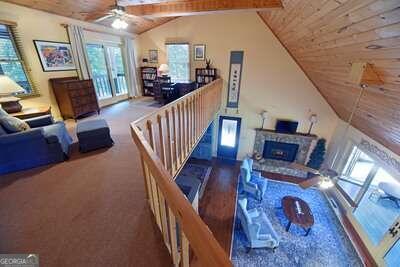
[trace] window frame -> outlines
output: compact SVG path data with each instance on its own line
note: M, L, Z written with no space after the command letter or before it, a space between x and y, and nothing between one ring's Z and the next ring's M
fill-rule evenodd
M340 174L337 179L341 181L353 184L361 187L354 201L341 186L339 183L336 183L336 187L340 193L351 207L355 209L358 205L361 200L372 182L376 174L380 168L387 172L390 176L395 176L391 168L389 168L378 158L370 152L365 150L357 143L353 140L350 140L346 146L344 156L341 163L340 168ZM362 185L357 184L346 177L344 172L354 167L358 160L351 159L352 152L355 147L357 149L366 155L371 158L373 165L366 178ZM350 160L354 161L353 166L348 166L351 167L346 170L347 164Z
M167 42L169 43L165 43L166 49L167 61L169 68L171 65L169 60L168 47L170 45L187 45L188 49L188 60L187 64L188 70L188 76L186 79L186 81L189 81L191 78L191 66L192 64L191 59L190 52L191 47L189 42ZM171 81L174 82L181 82L185 80L174 80L171 76Z
M17 97L22 98L27 98L40 96L35 83L33 81L31 75L31 69L26 61L26 57L24 53L17 28L17 23L4 21L0 20L0 25L5 26L9 34L11 43L12 43L14 50L18 60L14 60L10 61L5 60L2 62L19 62L21 65L27 80L31 88L31 93L22 93L17 95Z

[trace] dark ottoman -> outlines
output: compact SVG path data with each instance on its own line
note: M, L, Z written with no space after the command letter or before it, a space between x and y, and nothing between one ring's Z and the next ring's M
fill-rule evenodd
M86 121L78 122L77 127L77 135L79 142L79 148L81 152L86 152L100 148L107 147L111 147L114 143L110 135L110 130L106 121L102 119L98 119L94 120L90 120Z

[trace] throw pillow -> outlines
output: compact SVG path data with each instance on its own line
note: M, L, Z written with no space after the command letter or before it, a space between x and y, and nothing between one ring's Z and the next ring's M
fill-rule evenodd
M24 121L14 117L7 115L9 116L1 117L0 118L0 123L4 129L12 133L17 132L25 131L30 129L29 125L25 122Z
M5 117L10 115L5 111L4 110L0 105L0 118Z

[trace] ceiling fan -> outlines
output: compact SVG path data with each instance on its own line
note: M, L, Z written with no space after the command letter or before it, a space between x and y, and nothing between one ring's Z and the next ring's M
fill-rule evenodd
M109 7L109 9L92 13L91 15L94 17L99 17L95 19L94 18L94 22L100 22L110 18L114 18L114 20L111 25L113 28L118 29L125 29L129 26L129 22L135 25L138 18L144 19L146 20L153 21L151 19L134 15L130 14L127 13L124 6L118 4L118 1L116 0L114 5Z
M317 185L322 189L325 190L330 188L334 186L334 184L333 179L337 177L338 175L337 173L331 170L326 170L320 171L301 164L296 163L292 163L289 165L293 168L313 174L314 176L303 181L299 183L299 186L304 189Z

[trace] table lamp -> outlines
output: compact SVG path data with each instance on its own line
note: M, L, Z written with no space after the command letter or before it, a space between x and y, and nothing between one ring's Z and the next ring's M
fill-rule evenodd
M310 124L310 125L309 129L308 134L311 134L311 131L314 124L317 123L318 119L316 114L311 114L309 118Z
M6 75L0 75L0 103L2 107L7 113L11 113L20 112L22 108L22 107L19 103L20 98L13 96L18 93L23 93L25 90L19 85Z
M166 64L161 64L158 70L162 76L167 76L167 75L169 71L169 66Z

